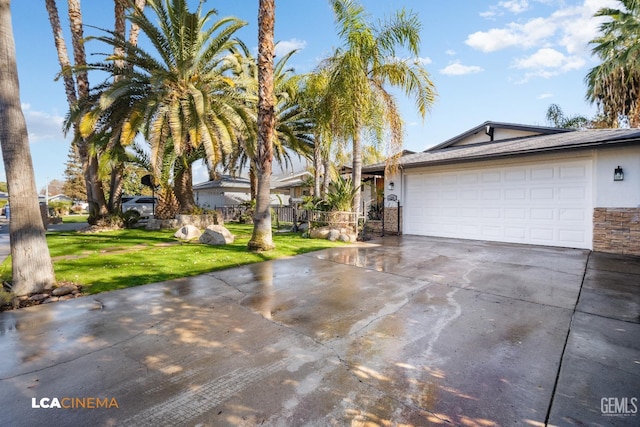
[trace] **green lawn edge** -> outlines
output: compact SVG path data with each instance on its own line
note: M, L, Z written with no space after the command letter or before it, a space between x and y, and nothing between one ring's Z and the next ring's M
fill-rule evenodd
M343 245L344 243L325 240L304 238L298 233L288 233L274 232L273 239L277 249L261 253L248 252L247 246L252 230L252 225L236 224L224 224L236 236L234 243L220 246L209 246L196 242L182 242L173 236L174 230L151 231L143 229L127 229L96 233L60 232L47 232L47 238L57 282L71 282L82 286L83 292L92 294L203 274L265 261L292 256ZM0 277L4 280L11 281L11 262L9 257L0 266Z

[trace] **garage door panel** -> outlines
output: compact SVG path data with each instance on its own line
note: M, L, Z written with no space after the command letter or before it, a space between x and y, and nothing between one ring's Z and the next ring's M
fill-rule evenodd
M592 231L591 160L571 160L505 167L468 167L458 172L447 171L405 175L405 233L410 234L478 239L572 247L590 248Z
M553 167L540 167L536 168L531 168L531 177L532 181L545 181L552 180L555 176Z

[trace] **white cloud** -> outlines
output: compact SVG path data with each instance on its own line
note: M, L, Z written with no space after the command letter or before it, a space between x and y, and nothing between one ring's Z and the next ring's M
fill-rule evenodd
M455 76L471 74L478 73L484 71L482 67L476 66L471 66L463 65L458 62L453 62L444 68L440 70L440 73L446 75Z
M490 10L488 11L487 11L479 13L480 16L487 19L491 19L496 17L498 15L497 12L493 11L494 10Z
M565 60L565 56L561 53L554 49L548 48L544 48L539 50L531 56L521 59L515 61L514 68L523 69L555 68L559 68Z
M453 50L449 49L445 51L446 54L450 56L455 56L456 54L457 53Z
M542 100L542 99L546 99L554 97L554 95L550 93L544 93L539 95L538 95L537 99Z
M559 73L581 68L585 64L585 60L581 57L565 55L557 50L550 48L541 48L533 54L524 58L518 59L513 63L512 67L518 69L529 70L528 77L539 76L548 78Z
M552 20L541 18L535 18L523 24L517 23L511 23L507 24L506 28L496 28L485 31L479 31L469 35L465 43L473 48L487 53L496 51L511 47L529 48L543 43L546 38L553 36L557 29L557 24Z
M479 15L484 18L489 19L494 19L499 16L503 16L505 13L505 11L514 14L519 14L529 10L529 0L506 0L504 1L500 1L498 4L489 6L489 10L480 13Z
M509 1L502 1L498 3L498 6L503 8L512 13L516 14L521 13L529 9L529 5L528 0L511 0Z
M495 28L484 31L478 31L469 35L465 43L475 49L485 52L492 52L511 47L523 48L542 47L546 45L557 45L566 49L569 54L588 52L587 43L596 36L602 19L593 17L596 11L603 7L616 5L616 0L584 0L583 5L562 8L547 17L536 17L524 22L512 22L507 24L502 28ZM501 2L506 3L520 3L524 2Z
M617 5L617 0L583 0L579 5L567 6L562 2L556 2L562 6L550 15L534 17L524 21L510 22L503 26L469 34L465 43L474 49L487 53L503 50L510 48L525 51L535 49L534 53L524 57L513 59L512 68L526 70L525 80L535 76L546 78L583 67L591 56L589 41L597 37L599 27L604 19L592 17L601 8ZM529 6L529 2L512 0L499 2L492 10L506 10L514 13ZM551 0L535 0L540 3L550 4Z
M22 108L27 126L30 144L31 143L48 140L61 141L69 138L64 138L63 129L64 117L53 114L32 110L30 104L23 103Z
M294 50L301 50L305 48L307 44L307 42L303 40L299 40L294 38L293 39L281 41L278 42L275 48L275 53L277 57L285 55Z

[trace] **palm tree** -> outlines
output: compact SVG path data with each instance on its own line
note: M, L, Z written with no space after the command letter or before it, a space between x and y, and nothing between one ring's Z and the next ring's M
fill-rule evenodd
M52 263L46 240L46 234L40 211L29 145L27 129L20 101L18 74L15 56L15 45L13 36L10 9L10 0L0 0L0 141L11 201L12 213L10 221L10 238L13 280L12 289L16 295L24 295L37 292L53 286L55 279Z
M208 164L213 167L220 161L223 152L230 150L245 126L243 118L238 112L242 101L234 87L230 72L237 62L231 57L239 42L232 37L245 23L233 17L223 18L208 26L209 21L216 11L212 10L203 15L201 0L195 12L189 12L186 0L148 0L148 7L156 16L152 19L138 9L127 17L148 37L153 51L147 51L125 40L112 32L108 35L94 38L116 48L121 48L125 55L121 58L116 56L93 67L120 76L101 93L97 104L84 115L83 126L85 131L106 131L121 123L120 144L128 146L140 129L151 145L153 172L159 176L161 161L169 139L177 158L191 159L194 152L203 146ZM179 173L174 176L174 189L182 212L190 212L196 208L190 187L191 163ZM126 67L117 67L117 60L122 60Z
M110 213L114 213L121 212L123 185L124 185L125 163L128 157L125 149L120 142L120 137L119 139L122 122L120 126L116 125L113 130L107 148L103 153L100 160L102 165L109 164L110 174L108 209ZM130 6L139 10L143 10L147 0L136 0L135 4L127 0L114 0L114 15L115 19L114 28L114 34L124 39L126 36L126 27L125 12ZM136 46L139 32L139 27L133 23L130 31L129 42L132 46ZM116 58L122 58L125 52L121 46L114 47L114 55ZM116 68L122 68L128 65L119 59L115 63ZM114 79L118 79L123 76L117 74Z
M70 22L75 65L79 72L75 74L75 81L72 71L72 67L64 39L58 11L55 0L44 0L52 28L56 48L61 69L61 75L64 81L65 91L70 109L74 109L78 99L88 96L89 90L89 83L86 71L86 59L82 23L82 17L79 0L68 0L68 13ZM89 209L92 216L102 216L107 214L107 207L101 180L98 177L98 160L96 155L90 148L88 140L80 136L77 122L73 124L74 130L74 142L77 146L82 164L84 178L87 189L87 200L89 204Z
M330 103L335 117L332 121L339 124L341 137L352 140L352 182L359 187L361 180L363 132L367 131L378 143L390 137L389 152L398 153L402 144L403 130L402 123L394 96L388 91L387 86L396 87L404 91L406 95L414 97L419 114L424 117L435 99L435 90L428 73L418 60L421 26L417 15L400 10L389 20L376 25L370 23L363 7L352 0L331 0L338 26L338 32L343 41L343 46L337 49L327 65L331 71L330 90L333 99ZM353 200L353 211L360 213L360 191ZM403 59L398 56L404 49L415 59Z
M330 155L332 139L331 130L331 107L326 97L329 89L329 80L330 76L328 71L325 67L305 76L303 92L301 98L313 124L313 137L314 145L313 151L314 197L318 199L327 194L323 190L323 181L321 172L324 170L324 177L329 178L329 164L328 160Z
M590 42L595 45L591 51L600 58L603 63L591 69L585 79L587 86L587 93L586 98L592 103L596 103L611 125L617 125L620 119L626 119L632 127L640 127L640 0L618 0L621 8L602 8L596 13L596 17L610 18L600 26L600 36Z
M273 144L275 129L274 64L273 60L275 51L274 46L275 0L259 0L258 31L258 111L257 119L258 127L258 140L256 162L258 185L254 218L254 226L252 236L248 244L249 249L255 251L265 251L275 248L272 237L270 205L270 183L272 174Z
M299 156L310 157L313 145L312 124L302 104L304 98L300 92L301 76L294 74L293 69L287 67L288 60L297 52L292 51L280 58L274 66L275 126L275 137L273 141L273 151L274 159L281 165L290 166L292 162L291 155L295 153ZM237 89L242 91L246 104L246 116L248 134L244 135L225 162L225 168L233 174L239 169L244 168L249 162L249 170L252 200L255 200L257 192L257 136L258 132L257 122L258 83L257 60L245 49L237 76L238 82Z

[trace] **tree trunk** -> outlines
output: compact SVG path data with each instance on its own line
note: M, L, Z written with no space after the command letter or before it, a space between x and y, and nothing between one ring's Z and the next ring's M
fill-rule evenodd
M124 162L120 156L113 156L112 160L114 164L110 174L109 198L107 207L110 214L120 214L122 203L121 198L122 194L124 170ZM127 0L114 0L114 32L124 40L126 35L125 10L127 4ZM112 131L111 140L108 146L111 154L121 152L116 147L121 146L120 139L122 123L114 127ZM123 48L117 47L114 50L114 57L123 57L125 53ZM126 65L123 60L119 59L113 62L116 68L122 68ZM118 82L123 76L118 74L114 76L114 82Z
M78 73L75 82L71 71L72 67L64 40L57 7L54 0L46 0L46 7L54 36L54 40L62 72L67 99L70 109L74 107L79 97L87 96L89 91L88 77L86 72ZM87 201L89 205L89 211L92 216L102 216L107 214L106 201L101 183L98 177L98 163L97 156L90 153L87 140L78 136L78 125L74 123L74 133L77 137L78 152L81 159L84 178L87 191ZM82 17L78 0L68 0L68 9L74 49L74 57L76 66L86 66L86 57L83 42Z
M109 195L108 208L110 213L117 213L122 211L122 199L124 171L124 162L118 162L113 168L111 172L110 188Z
M314 144L313 160L314 178L314 197L318 199L321 197L321 177L320 170L322 166L322 154L320 137L316 134ZM327 172L325 170L325 175Z
M274 36L275 14L275 0L259 0L258 30L258 89L259 93L258 106L258 153L257 164L258 186L256 205L254 216L254 227L252 237L248 244L249 249L255 251L265 251L275 248L272 237L270 203L270 194L273 154L273 140L275 129L274 91Z
M329 191L329 187L331 179L331 172L330 168L331 166L331 162L328 156L323 158L323 164L324 172L322 188L322 196L323 200L326 200Z
M10 0L0 0L0 141L11 202L10 239L13 275L12 283L14 294L21 295L38 292L53 286L55 279L52 263L46 240L46 233L40 212L26 125L20 102L18 74L15 56L15 51L10 10Z
M255 160L251 159L250 162L249 170L250 192L250 201L256 201L257 199L258 183L257 168Z
M360 132L356 130L353 137L353 148L352 179L352 184L357 190L355 193L352 206L352 210L356 213L356 218L358 218L360 214L361 194L360 188L361 184L362 154L362 146L360 138Z
M76 103L77 99L75 84L71 70L72 66L69 60L68 52L66 46L55 0L46 0L45 3L49 18L52 28L56 50L58 54L58 59L61 66L63 79L68 103L70 106Z
M89 148L87 142L86 141L78 144L78 152L82 160L83 172L86 188L87 186L87 201L89 206L88 210L90 215L96 217L106 216L108 213L102 182L98 177L98 160L96 156L89 153Z
M136 24L131 23L131 26L129 36L129 43L135 46L137 43L140 30L139 26ZM135 8L139 9L140 11L144 10L145 4L146 4L146 0L135 0L134 4Z
M174 168L174 186L173 190L180 207L179 212L185 214L192 214L197 207L194 198L192 184L192 164L187 164Z

